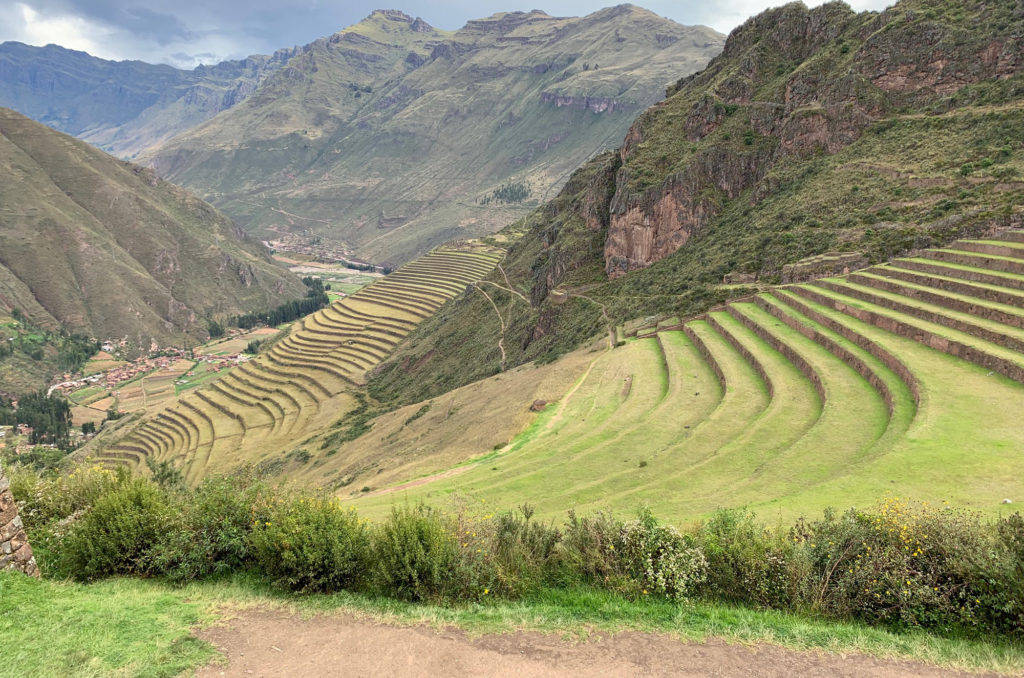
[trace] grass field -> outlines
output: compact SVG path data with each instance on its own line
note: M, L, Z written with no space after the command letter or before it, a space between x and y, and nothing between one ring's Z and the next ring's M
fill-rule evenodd
M439 467L428 481L354 497L361 511L380 516L398 501L444 503L455 495L503 508L529 501L545 516L607 508L630 511L645 503L675 522L698 518L723 507L748 506L764 517L788 519L833 507L862 506L889 495L907 495L936 503L945 501L991 513L1005 511L1004 498L1021 501L1019 478L1024 476L1024 429L1018 423L1024 396L1024 297L999 270L957 264L944 267L942 275L919 272L913 282L898 282L902 261L846 276L764 291L687 322L681 330L672 318L611 352L598 356L584 379L506 448L450 473ZM1021 253L1012 261L1024 264L1021 244L998 239L980 243L998 252ZM944 266L945 250L913 260Z
M795 649L841 653L856 652L880 657L914 659L950 668L1014 674L1024 670L1024 648L1010 643L940 638L924 634L899 634L856 624L831 622L801 616L702 603L683 604L655 600L629 601L610 593L586 589L543 591L522 601L447 607L408 603L343 594L298 597L279 593L254 580L239 578L175 587L153 580L113 580L87 585L32 580L14 573L0 572L0 634L8 645L0 675L89 677L96 676L174 677L217 658L213 647L191 635L191 631L231 617L236 611L249 608L280 609L304 616L314 614L353 614L387 624L463 628L473 634L532 630L581 638L593 633L626 630L665 633L689 642L717 637L731 643L769 643Z

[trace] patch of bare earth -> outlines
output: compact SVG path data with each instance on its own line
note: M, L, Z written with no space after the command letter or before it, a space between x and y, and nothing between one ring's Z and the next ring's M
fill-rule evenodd
M793 651L770 645L735 645L716 640L699 643L685 643L666 635L631 632L595 635L579 643L555 635L521 632L471 637L459 630L387 625L348 616L319 616L307 619L276 611L253 610L244 612L224 626L203 630L197 634L217 647L227 659L227 664L211 664L198 672L198 677L237 676L481 676L551 677L700 676L726 676L794 678L798 676L845 677L931 677L963 675L920 664L855 655L843 655Z

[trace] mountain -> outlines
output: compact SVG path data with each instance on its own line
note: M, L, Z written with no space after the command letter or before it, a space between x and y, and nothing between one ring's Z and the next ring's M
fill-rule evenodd
M85 140L117 156L129 158L199 124L248 97L266 77L283 66L295 50L281 50L270 56L259 55L187 71L164 65L154 65L138 61L109 61L54 45L35 47L16 42L0 43L0 106L8 107L58 130Z
M514 242L500 272L490 277L497 305L504 310L500 323L490 299L460 298L448 312L423 324L370 381L371 392L382 401L413 402L533 359L549 360L628 319L656 315L693 315L761 283L794 282L872 263L1023 222L1024 187L1024 6L1020 2L904 0L883 12L856 13L840 2L809 9L798 2L767 11L732 31L722 53L704 70L677 82L666 99L641 114L616 152L595 157L574 174L558 197L501 235Z
M163 176L193 189L230 214L247 230L264 236L322 238L380 263L401 263L441 242L493 233L547 198L583 160L619 140L637 114L664 96L666 85L701 67L721 49L722 37L709 28L682 26L637 7L622 5L579 18L556 18L539 11L503 13L469 22L460 30L446 33L398 11L376 11L362 22L305 47L246 100L154 150L143 158Z
M264 245L249 238L223 214L185 191L157 178L150 170L113 158L81 141L57 132L8 109L0 109L0 278L0 310L20 310L33 325L48 329L62 328L102 339L128 339L134 346L148 350L153 342L163 345L205 337L208 319L274 307L284 299L302 297L305 289L300 280L273 261Z

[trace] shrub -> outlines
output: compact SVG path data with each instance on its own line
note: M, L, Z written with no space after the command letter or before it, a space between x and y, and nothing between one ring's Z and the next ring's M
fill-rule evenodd
M557 553L560 583L602 585L614 590L619 586L624 576L619 559L613 551L624 524L610 513L600 511L590 516L578 517L574 511L569 511L563 538Z
M494 561L494 576L493 589L498 595L517 596L538 589L548 577L551 566L555 563L557 546L561 540L561 532L552 526L531 521L534 511L530 505L524 503L517 512L506 512L495 517L493 528L494 534L490 548Z
M637 520L623 524L621 529L618 552L636 587L640 588L642 594L655 593L677 600L685 599L690 592L707 577L707 561L703 552L692 536L681 534L676 528L659 524L649 509L643 509Z
M113 471L97 466L79 468L65 476L58 476L44 479L27 468L15 466L11 470L12 491L18 500L21 517L29 529L39 529L55 521L71 519L77 514L92 506L103 496L130 481L130 474L124 469Z
M1003 530L984 527L977 515L963 511L917 505L893 497L882 504L876 511L863 513L852 510L839 517L828 511L823 519L796 529L794 537L808 545L820 590L815 604L834 617L856 617L873 624L902 628L922 628L947 632L1007 631L1021 633L1020 616L1024 593L1016 574L1021 571L1019 524L1009 521L1000 524Z
M104 494L72 525L60 544L59 568L79 580L88 581L111 575L137 575L151 573L151 551L170 525L170 509L165 496L158 487L142 479L132 479Z
M343 509L336 498L322 495L301 495L272 506L265 517L257 515L252 516L253 528L249 542L256 567L280 585L295 591L312 592L330 592L352 588L367 566L370 542L366 528L353 509Z
M774 532L757 523L754 514L738 510L718 512L697 530L697 538L703 549L708 562L708 575L703 587L704 595L710 598L766 608L787 608L798 605L805 599L804 590L806 579L809 574L809 562L797 545L780 530Z
M457 540L458 528L454 521L427 507L422 506L395 508L386 522L379 526L373 537L374 577L376 586L385 593L407 600L435 600L447 597L458 597L472 583L458 580L460 565L460 548Z
M153 557L153 569L176 581L187 581L243 569L251 563L249 540L254 525L270 521L270 496L267 488L249 473L234 477L209 479L194 491L187 491L177 495L175 516L170 527L156 548Z

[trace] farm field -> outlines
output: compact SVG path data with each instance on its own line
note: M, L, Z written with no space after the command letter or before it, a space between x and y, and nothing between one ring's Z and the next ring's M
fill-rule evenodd
M86 376L95 374L126 365L128 362L115 359L112 355L104 351L100 351L89 360L84 367L82 372Z
M264 341L275 336L280 332L285 331L291 326L287 324L279 327L261 327L233 336L214 340L197 348L196 352L203 355L222 356L237 355L243 353L251 341Z
M296 253L289 252L275 254L274 259L288 266L289 270L298 275L318 277L331 286L328 295L332 301L353 294L383 277L382 273L355 270L347 267L343 262L336 262L332 263L317 261L308 256Z
M194 374L187 393L154 416L143 420L119 441L99 451L94 457L101 462L139 468L147 457L168 462L181 469L189 482L196 482L210 473L227 472L245 463L276 462L303 439L326 428L360 406L360 390L368 371L388 355L393 347L420 322L493 268L503 251L477 244L439 247L379 281L295 323L290 334L243 365L215 378L212 374Z
M681 323L660 323L640 332L621 347L597 355L582 382L537 417L509 446L459 468L436 466L424 481L351 495L364 514L381 516L396 502L446 503L453 495L503 508L530 502L545 517L608 508L629 512L646 503L667 519L677 522L704 516L722 507L749 507L767 519L789 519L829 507L862 506L891 495L904 495L935 503L948 502L994 514L1004 509L1003 500L1022 501L1020 479L1024 474L1024 428L1018 423L1024 394L1024 251L1017 241L1024 232L1012 230L985 241L960 241L947 248L838 277L769 289Z

